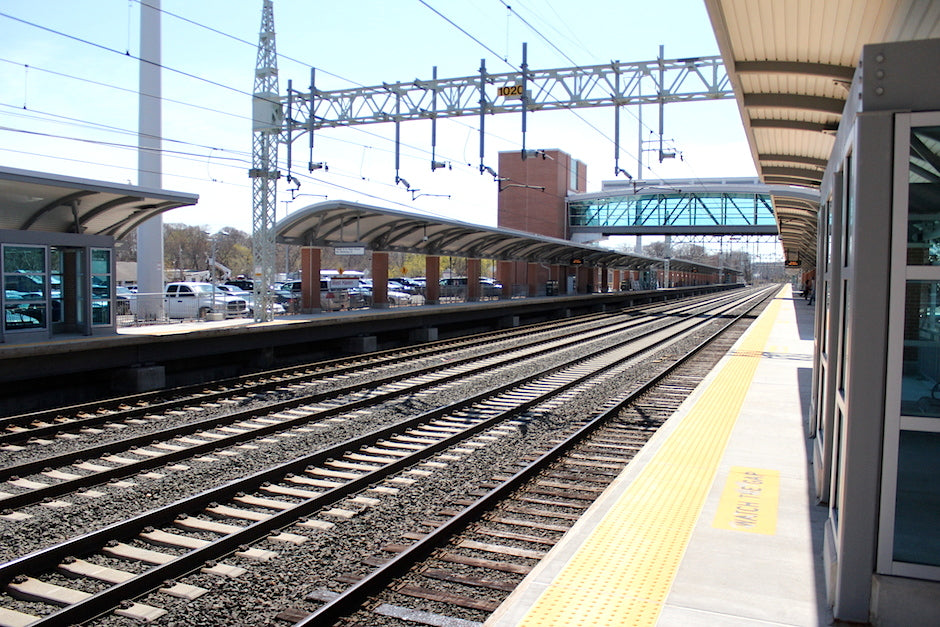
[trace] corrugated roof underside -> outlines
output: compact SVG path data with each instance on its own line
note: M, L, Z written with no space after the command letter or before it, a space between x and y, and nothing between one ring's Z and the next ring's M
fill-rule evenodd
M864 0L705 0L725 63L734 86L753 157L762 180L817 187L834 142L834 135L848 91L848 77L857 66L864 44L940 37L940 2ZM793 225L781 225L781 238L789 257L797 257L808 267L815 265L815 228L803 213L781 208L777 215L782 218L797 217L813 232L794 232Z

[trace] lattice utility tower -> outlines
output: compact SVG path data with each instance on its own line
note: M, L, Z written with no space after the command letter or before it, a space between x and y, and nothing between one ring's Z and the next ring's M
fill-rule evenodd
M275 251L275 234L276 184L279 174L277 167L277 145L283 124L283 117L279 94L273 6L273 0L263 0L263 10L256 63L253 96L253 124L252 167L248 174L252 180L252 238L254 265L254 317L256 321L265 321L271 318L272 300L270 287L274 281Z
M479 116L479 171L497 177L497 173L484 163L485 118L489 114L518 113L521 117L523 159L538 152L525 150L526 116L528 112L594 107L614 107L614 174L631 176L619 165L620 107L627 105L659 104L659 137L662 142L663 107L667 103L725 99L735 97L720 57L714 56L665 60L661 46L657 60L627 63L616 61L601 65L543 70L529 70L524 45L521 72L488 74L484 58L476 75L438 80L436 66L432 71L432 78L325 92L316 88L315 70L311 68L309 92L295 90L289 80L286 98L278 93L272 0L264 0L254 94L253 191L253 241L256 264L256 300L269 299L268 286L273 282L275 195L278 139L287 145L287 181L292 181L292 142L306 132L309 146L308 171L324 168L324 163L313 160L314 134L318 129L378 123L395 123L395 183L411 188L399 174L400 124L410 120L431 120L431 171L446 165L435 160L437 118ZM270 316L267 309L256 306L255 318ZM643 143L641 138L638 153L642 159ZM666 156L660 143L660 160Z

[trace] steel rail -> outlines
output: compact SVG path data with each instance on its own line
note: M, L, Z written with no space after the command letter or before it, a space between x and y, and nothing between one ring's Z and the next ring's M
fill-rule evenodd
M53 435L64 430L75 430L108 422L141 416L145 414L175 409L198 402L208 402L236 392L249 393L289 384L291 380L309 379L311 373L303 372L317 367L316 376L333 376L370 366L380 367L404 356L417 359L440 353L464 349L492 342L494 335L502 339L528 335L541 331L550 331L553 326L561 326L557 321L511 330L476 334L452 340L442 340L422 345L369 353L368 356L344 357L303 365L298 365L202 383L95 401L64 407L0 418L0 444L22 441L27 438ZM25 428L21 431L3 431L23 425L37 422L50 422L57 423L42 427ZM83 418L60 420L64 413L76 414L95 411L96 415ZM103 405L133 405L105 414L97 414ZM169 395L190 395L139 406L150 399L163 399ZM216 387L230 387L217 391L205 392L209 385ZM593 320L611 314L590 314ZM587 324L591 320L578 320Z
M0 417L0 444L21 441L26 438L54 435L64 430L72 431L112 421L136 417L150 413L174 409L196 402L205 402L220 398L237 390L247 393L277 387L312 375L303 371L317 368L316 376L340 374L362 368L364 364L378 366L406 357L414 358L470 348L491 342L495 339L509 339L520 336L528 336L535 332L547 332L563 326L564 321L548 321L508 330L486 332L412 346L373 352L365 356L350 356L275 369L204 383L170 388L10 416ZM664 307L663 303L657 302L627 308L617 313L596 313L578 317L578 324L588 324L605 317ZM26 428L22 431L5 431L18 426L38 422L54 422L47 427ZM97 414L103 405L133 405L105 414ZM63 413L75 415L94 411L96 415L83 418L62 420ZM721 293L688 298L703 301L718 298ZM231 386L220 391L205 392L210 387ZM187 394L186 398L161 400L168 396ZM277 377L289 377L284 379L269 381L262 380ZM161 402L151 402L154 398Z
M311 414L260 427L237 434L228 435L225 439L210 441L138 460L131 464L126 464L17 494L0 499L0 508L13 509L143 471L305 424L313 419L320 419L374 405L399 396L409 394L495 367L518 362L519 355L508 355L499 364L487 363L469 371L462 371L430 381L418 383L408 388L381 393ZM66 466L87 458L99 457L151 445L156 438L169 441L176 437L193 434L216 427L221 424L230 424L249 420L262 412L261 407L218 416L194 423L108 443L0 469L0 480L36 473L44 469ZM323 392L266 406L262 411L272 413L334 398L340 394L351 394L366 389L373 389L386 384L399 382L402 375L392 375L387 377L354 384L338 390ZM610 327L581 332L578 339L567 341L568 346L611 333ZM541 349L529 353L524 357L531 358L562 348L555 339L552 346L542 345ZM649 323L645 320L633 319L613 326L623 331ZM434 365L408 373L408 377L414 378L440 369L440 365ZM448 368L482 360L479 355L447 363ZM669 325L640 334L632 339L636 341ZM540 342L534 341L522 348L514 347L510 352L517 353ZM584 359L609 349L605 348L585 355ZM562 337L568 340L580 334L574 333Z
M209 402L230 396L234 393L243 394L257 393L287 385L294 381L308 380L312 377L334 376L370 367L378 369L403 358L417 360L438 354L468 349L500 340L531 336L535 333L546 333L565 326L565 321L553 321L529 325L512 330L482 333L410 347L369 353L367 357L344 357L303 365L282 368L210 382L155 391L14 416L0 417L0 444L15 443L32 438L42 438L103 424L181 408L192 404ZM662 303L652 303L613 313L590 314L578 318L577 325L589 325L605 318L664 307ZM723 292L718 295L708 294L682 306L690 307L726 296ZM96 415L72 419L61 419L64 413L90 412ZM102 405L133 405L101 414ZM148 399L161 399L173 395L189 395L184 397L148 403ZM20 427L24 425L37 422L50 424L34 427ZM583 331L574 330L558 337L572 335ZM210 385L221 390L205 391Z

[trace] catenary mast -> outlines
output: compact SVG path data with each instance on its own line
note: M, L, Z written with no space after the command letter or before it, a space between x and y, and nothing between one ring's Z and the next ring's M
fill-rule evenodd
M254 316L256 321L265 321L271 318L271 294L270 287L274 281L275 251L275 232L276 184L280 174L277 170L277 148L283 120L279 94L273 7L273 0L263 0L263 9L256 64L253 95L253 125L252 166L249 175L252 180L252 238L254 265L254 293L255 299Z

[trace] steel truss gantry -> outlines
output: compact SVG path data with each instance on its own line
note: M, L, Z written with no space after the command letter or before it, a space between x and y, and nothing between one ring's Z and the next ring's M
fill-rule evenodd
M307 166L310 172L322 164L313 162L312 155L315 131L328 128L393 122L396 126L396 156L398 152L398 125L405 121L432 120L432 170L442 166L433 157L437 119L466 116L479 116L481 170L492 173L483 163L485 115L515 113L522 115L523 148L525 144L525 115L529 112L613 106L615 110L615 174L625 172L619 168L619 111L621 106L658 104L662 120L662 106L668 103L726 99L734 95L720 56L673 59L658 58L652 61L630 62L613 61L608 64L543 70L528 70L525 45L521 72L488 73L483 58L477 75L437 79L437 67L433 68L432 78L329 91L317 89L315 68L311 70L309 90L295 90L290 80L287 94L281 101L287 107L284 130L288 147L288 165L292 162L290 148L295 139L307 133L311 157Z
M727 98L733 95L721 58L715 56L627 63L617 61L602 65L516 72L488 74L482 59L479 74L457 78L421 80L322 92L312 82L309 92L292 92L295 120L290 121L293 130L391 122L476 115L482 110L490 114L520 112L525 104L532 111L623 105L653 104ZM521 98L523 82L526 86L527 97Z

